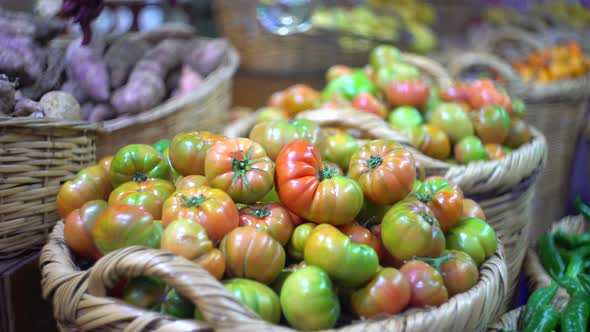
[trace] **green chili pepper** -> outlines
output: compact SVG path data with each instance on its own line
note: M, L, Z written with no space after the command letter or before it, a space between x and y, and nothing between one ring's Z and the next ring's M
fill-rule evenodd
M579 255L583 257L584 258L590 257L590 245L585 245L572 250L563 249L559 248L557 249L559 254L562 258L563 260L570 261L573 257L575 255Z
M560 321L561 316L560 313L551 306L546 304L539 308L539 314L533 317L533 318L529 324L525 324L523 332L548 332L552 331L556 328Z
M583 256L582 256L577 253L575 253L572 257L568 263L566 270L565 275L572 278L577 278L577 277L579 273L583 272L584 268L584 260Z
M557 292L558 288L558 284L554 282L550 285L537 290L530 296L526 306L524 314L523 319L524 326L529 326L533 318L541 314L540 310L543 305L549 305L552 300Z
M590 232L585 233L580 235L568 233L562 230L560 230L554 234L556 244L564 248L569 249L574 249L578 247L590 244Z
M578 279L583 288L586 292L586 293L590 294L590 276L589 274L581 273L578 275Z
M567 306L562 313L561 322L561 332L585 332L590 314L590 299L587 294L578 293L571 298Z
M575 204L578 211L584 218L587 222L590 222L590 206L584 204L579 196L578 197L577 195Z
M559 280L559 285L566 289L569 294L573 295L582 292L584 292L584 288L582 284L578 278L574 278L567 276L565 276Z
M557 280L561 278L565 270L565 265L563 260L555 244L554 238L552 233L546 233L538 240L537 245L537 251L541 260L542 264L548 272L553 279Z
M584 263L584 270L587 271L590 269L590 260L585 260Z

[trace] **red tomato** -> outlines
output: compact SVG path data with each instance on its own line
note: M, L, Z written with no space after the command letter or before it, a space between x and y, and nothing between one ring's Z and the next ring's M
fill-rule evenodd
M239 219L237 207L228 194L218 189L202 186L202 187L183 190L173 193L164 203L163 207L162 222L165 227L172 222L178 219L190 219L195 221L206 229L208 237L214 242L222 239L223 236L238 226Z
M455 190L451 184L445 180L435 179L431 179L421 183L415 191L416 197L428 206L433 212L443 232L447 231L458 222L463 210L463 192Z
M224 136L204 131L199 132L194 132L178 133L172 140L168 149L171 163L173 168L179 173L184 176L191 175L205 175L205 159L208 151L212 146L221 141L225 140Z
M222 252L218 248L213 248L204 254L198 257L193 261L209 272L213 276L218 280L222 279L225 272L225 259Z
M468 254L462 251L452 250L445 250L440 257L444 260L440 266L440 272L449 296L452 296L469 290L478 283L479 275L479 271L476 263Z
M160 179L153 179L141 182L128 182L121 185L112 191L108 201L110 205L121 204L143 206L156 220L160 220L162 215L162 207L164 202L175 190L174 185L168 181Z
M412 128L407 131L411 145L418 149L426 155L436 159L443 160L449 157L451 150L451 143L448 135L443 130L436 126L430 124L426 124L421 126Z
M386 108L376 97L369 93L358 93L352 101L352 105L355 109L371 113L376 115L383 119L387 116L388 113Z
M347 224L352 222L361 209L363 202L363 193L361 188L354 180L341 176L335 175L333 170L324 167L319 151L310 142L298 140L286 145L279 154L276 161L276 171L275 188L280 199L287 208L299 216L307 220L318 223L327 223L335 225Z
M289 240L294 229L294 225L291 216L292 215L281 203L258 203L253 205L245 206L239 210L240 219L239 226L252 226L266 230L276 240L284 246Z
M205 175L208 181L211 186L222 190L229 194L235 202L247 204L256 202L263 198L273 188L274 180L274 164L266 154L261 145L247 138L237 138L233 139L228 139L213 146L208 152L205 161Z
M361 226L358 223L354 222L352 224L342 225L338 227L339 230L350 238L354 243L367 245L373 248L381 261L383 254L380 239L377 237L366 228Z
M441 89L439 94L441 99L446 102L462 102L467 100L468 90L466 87L460 84L456 84L452 86L445 89Z
M396 314L401 312L408 305L411 295L410 290L410 286L404 275L399 270L392 268L382 268L365 287L353 292L351 300L352 308L357 317L362 318L370 318L382 314Z
M101 257L102 255L96 246L92 234L92 230L98 217L108 206L107 202L100 200L96 200L85 203L82 207L71 212L64 221L64 239L69 248L77 254L83 257L97 259Z
M438 306L444 303L448 300L448 292L444 284L442 276L438 271L428 264L424 262L416 260L411 260L403 265L400 270L401 272L406 278L410 286L411 294L411 298L409 304L412 307L422 308L429 306Z
M370 141L360 148L351 158L349 168L349 176L358 182L362 189L367 199L375 203L383 205L393 204L403 199L409 194L413 187L416 176L415 161L411 153L398 143L392 140L382 140Z
M307 110L311 110L317 108L319 104L320 98L320 93L310 87L306 85L301 84L297 84L286 89L284 92L282 103L283 108L291 117L303 111Z
M72 211L81 207L87 202L95 200L107 200L112 189L108 173L100 165L96 165L85 168L79 171L74 179L66 182L62 186L59 191L56 200L59 214L62 218L66 218Z
M385 94L389 102L394 106L412 106L418 108L422 108L428 100L430 93L429 87L421 80L399 80L397 81L393 81L388 84Z
M193 188L197 188L203 186L207 186L209 185L207 180L205 176L199 175L191 175L187 176L180 177L176 180L175 184L176 190L183 190Z
M282 109L284 108L284 99L285 95L284 91L279 91L272 94L267 103L267 106Z
M274 239L265 231L256 227L247 226L236 228L225 236L218 247L223 253L226 263L226 271L229 276L253 279L263 283L268 284L274 281L284 267L286 257L284 249L279 242Z
M463 209L462 214L460 219L462 219L472 217L478 218L485 221L486 219L485 213L479 205L479 204L474 201L470 199L465 198L463 201Z

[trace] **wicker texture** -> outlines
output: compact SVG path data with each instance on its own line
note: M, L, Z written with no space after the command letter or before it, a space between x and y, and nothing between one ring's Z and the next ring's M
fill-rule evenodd
M496 331L503 330L514 331L518 331L518 323L521 315L524 311L524 307L519 307L508 312L501 316L499 320L492 326L487 331Z
M43 245L51 229L59 218L55 203L57 194L62 183L72 178L81 169L95 162L95 138L97 126L71 121L56 121L39 118L0 118L0 258L13 257Z
M131 247L115 251L102 258L89 270L81 271L63 239L63 222L58 222L41 254L43 297L52 301L56 320L62 331L95 330L122 331L193 331L208 330L213 326L219 331L293 331L288 328L269 324L261 320L229 294L221 284L196 264L175 255L159 250ZM402 315L359 322L343 327L337 331L426 331L435 326L437 331L482 331L496 318L507 287L507 272L503 257L503 248L500 242L497 253L485 262L480 269L480 280L470 291L455 296L438 308L419 310L409 310ZM133 277L142 275L157 276L191 300L198 306L209 323L177 319L130 306L119 300L104 296L107 289L115 285L119 277Z
M122 146L134 143L152 143L165 138L171 139L176 133L185 131L204 130L216 131L221 129L224 124L228 111L231 105L232 89L232 78L239 64L240 59L238 52L230 45L224 59L220 65L215 71L208 75L198 89L191 93L183 96L173 97L154 108L135 115L118 117L112 120L105 121L98 138L97 149L97 157L99 158L116 153Z

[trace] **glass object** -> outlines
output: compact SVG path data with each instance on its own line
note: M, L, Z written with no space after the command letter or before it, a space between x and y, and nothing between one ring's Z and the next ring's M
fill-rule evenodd
M265 29L274 34L281 35L286 35L305 32L311 28L311 17L313 9L314 0L259 0L257 8L257 18L259 22Z

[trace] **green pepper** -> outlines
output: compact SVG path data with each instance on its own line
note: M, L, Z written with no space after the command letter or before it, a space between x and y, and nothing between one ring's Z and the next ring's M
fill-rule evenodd
M549 305L545 304L539 308L539 314L533 317L532 321L524 326L523 332L549 332L555 330L560 321L561 316L559 312Z
M572 295L577 293L584 292L584 288L579 279L578 278L574 278L567 276L565 276L559 280L559 285L566 289L568 293Z
M578 279L583 288L586 292L586 293L590 294L590 276L589 274L581 273L578 275Z
M578 293L571 298L567 306L564 310L561 319L561 332L583 332L587 330L588 319L590 314L590 299L587 294Z
M330 81L322 93L322 100L326 101L329 100L336 95L344 97L349 100L352 100L357 94L365 92L366 93L375 94L377 90L375 85L371 81L364 71L360 70L355 70L352 74L344 75Z
M567 233L562 230L559 231L554 234L556 244L567 249L574 249L578 247L583 246L590 244L590 232L585 233L580 235L572 234Z
M584 218L587 222L590 222L590 206L584 204L579 196L578 197L577 195L575 204L578 211Z
M552 300L556 294L558 289L558 284L554 282L550 285L537 290L530 296L526 306L524 314L523 319L524 326L529 326L533 318L540 315L540 308L545 305L548 305Z
M567 261L571 260L572 259L574 255L579 255L585 258L590 256L590 245L584 245L584 246L576 248L577 249L570 250L558 248L558 252L561 257Z
M553 279L557 280L561 278L565 270L565 265L563 260L559 253L555 244L554 237L552 233L546 233L538 240L537 245L537 251L541 260L542 264L548 272Z
M578 274L582 272L583 272L584 266L584 257L577 253L575 253L570 260L567 266L566 270L565 275L572 278L577 278Z

